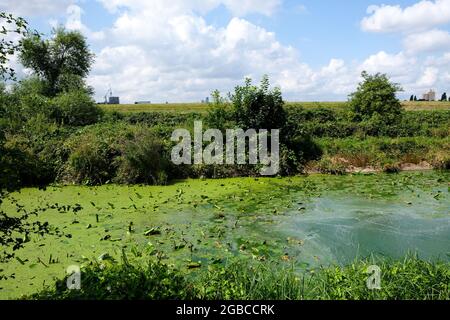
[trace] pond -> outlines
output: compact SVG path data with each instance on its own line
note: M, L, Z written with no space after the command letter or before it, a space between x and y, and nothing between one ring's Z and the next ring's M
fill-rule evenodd
M209 264L226 262L228 258L238 257L268 261L273 260L292 265L301 270L334 263L345 264L373 254L396 258L402 257L409 252L417 253L421 258L450 261L450 202L449 191L450 171L426 171L404 173L393 175L381 174L336 176L318 175L290 178L243 178L220 180L189 180L176 182L168 186L126 186L108 185L96 187L68 186L50 186L45 190L25 189L13 194L3 203L2 208L9 211L15 210L14 200L28 209L48 207L37 219L47 221L61 230L61 236L32 237L24 249L17 251L17 258L0 266L6 274L14 274L14 278L0 281L0 298L10 298L35 292L64 274L69 265L81 265L106 253L119 260L122 250L141 259L156 256L188 272L200 272ZM77 212L61 210L62 205L83 208Z

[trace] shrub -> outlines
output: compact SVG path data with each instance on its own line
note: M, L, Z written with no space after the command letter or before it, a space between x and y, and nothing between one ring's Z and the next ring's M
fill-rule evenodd
M100 120L103 114L102 110L98 107L89 95L83 91L71 91L60 95L53 99L54 106L60 110L62 123L66 125L75 126L84 126L96 123Z
M167 161L165 157L166 152L162 143L148 128L120 123L114 124L106 123L87 127L70 137L66 144L68 159L63 174L60 179L66 182L70 182L90 184L101 184L109 182L130 183L146 183L161 184L166 183L167 179L166 169Z
M283 129L286 122L286 115L283 107L284 103L281 92L279 88L270 89L268 76L264 76L259 87L253 86L251 80L247 78L244 86L237 86L233 94L230 94L230 101L232 105L235 120L238 126L245 130L250 128L255 129Z
M132 139L123 141L121 148L122 155L120 159L120 163L116 179L119 183L138 183L161 184L166 184L168 177L166 172L168 165L168 161L164 154L165 152L162 142L151 132L147 129L140 127L133 133Z
M377 115L386 121L392 123L402 112L402 107L400 102L397 98L396 93L402 90L399 85L391 82L386 74L381 74L369 75L366 71L362 72L363 82L360 83L356 91L350 95L350 99L349 104L357 119L360 120L368 120L375 115Z

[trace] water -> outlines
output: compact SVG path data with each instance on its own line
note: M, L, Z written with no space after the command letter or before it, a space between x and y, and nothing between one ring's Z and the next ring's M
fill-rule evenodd
M14 297L33 292L57 278L64 276L67 266L84 264L106 252L119 259L124 247L131 253L134 247L141 251L144 260L158 251L164 260L186 270L189 263L200 261L203 267L192 272L201 272L208 264L226 262L228 258L245 258L293 264L300 269L332 264L343 264L375 254L392 258L401 258L411 251L424 259L450 261L450 201L449 190L450 172L413 172L394 175L313 176L307 177L262 179L246 178L218 180L191 180L174 183L168 186L123 186L109 185L97 187L50 187L46 190L26 189L11 196L28 209L55 203L64 204L80 204L84 209L77 213L48 210L37 218L46 221L72 237L34 237L16 254L24 264L14 259L0 266L7 273L15 273L15 278L0 281L0 298ZM154 227L160 228L161 235L145 236L145 231ZM16 205L5 200L1 207L12 212ZM130 222L134 229L129 233Z

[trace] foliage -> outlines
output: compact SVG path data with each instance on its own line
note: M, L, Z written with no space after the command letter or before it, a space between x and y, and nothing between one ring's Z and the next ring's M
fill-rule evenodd
M93 55L89 50L85 37L80 32L74 31L67 31L61 27L54 30L54 36L50 39L42 39L36 35L31 35L24 39L20 55L20 60L25 67L32 69L39 78L45 82L47 95L53 96L59 93L74 90L81 90L86 89L83 80L88 74L93 61Z
M252 85L251 79L247 78L244 86L237 86L233 94L228 95L232 105L235 121L240 128L247 129L251 128L256 130L261 129L282 129L285 124L285 112L283 108L284 104L281 92L279 88L270 89L268 76L264 76L259 87Z
M327 173L343 173L343 169L347 169L351 166L357 168L388 169L399 164L410 164L421 165L424 161L432 165L437 169L444 167L448 158L446 150L450 147L450 142L448 137L444 139L440 138L419 137L404 137L395 139L383 137L367 137L363 138L353 137L342 138L338 139L334 138L321 138L316 140L318 144L324 153L320 161L314 165L321 171Z
M110 182L131 183L152 183L156 184L165 183L167 179L165 170L167 161L164 157L163 143L148 129L144 127L127 125L122 123L114 124L107 123L94 126L87 127L71 137L65 144L67 155L67 163L60 178L64 181L91 184L101 184Z
M29 34L28 25L27 21L20 17L15 17L14 15L4 12L0 12L0 23L1 27L0 31L0 35L2 35L2 39L0 41L0 77L4 80L10 79L14 80L16 74L14 69L7 65L10 56L12 56L21 49L22 40L16 41L12 39L7 38L8 35L16 35L20 37L25 36Z
M236 126L235 118L229 104L226 99L221 96L219 91L215 90L211 95L212 99L208 112L205 118L207 125L211 128L218 129L224 132L228 128L232 128Z
M194 298L193 289L187 280L177 271L159 262L150 262L145 266L138 266L127 264L120 265L105 263L95 263L82 270L81 276L83 280L82 290L67 290L66 279L57 281L54 289L50 289L30 297L32 299L58 300L62 299L67 300L156 300L179 299L190 299Z
M81 299L85 300L176 299L231 300L446 300L450 298L450 267L447 263L439 262L433 263L421 260L416 256L410 255L401 260L378 259L374 258L356 261L348 266L330 266L298 273L291 267L275 263L240 261L231 262L224 266L219 265L210 267L194 279L190 279L182 273L157 261L151 262L145 267L133 266L128 264L116 265L103 264L103 267L96 263L82 270L83 284L81 290L67 290L66 279L58 280L55 286L28 297L29 299L72 300ZM381 290L371 290L367 289L368 267L376 263L382 269Z
M86 92L82 91L68 91L70 92L63 93L59 95L52 100L55 109L59 111L62 123L71 126L84 126L96 123L101 119L103 112Z
M160 184L166 184L168 179L167 169L169 164L168 157L165 153L164 147L161 141L152 132L141 127L136 130L132 139L125 142L123 146L121 160L117 175L117 182L134 184L135 183Z
M378 73L374 75L369 75L365 70L362 74L363 82L360 83L356 91L350 95L349 105L354 113L357 120L369 120L375 116L379 117L390 123L392 123L402 112L402 107L400 102L396 96L396 93L402 90L398 84L390 82L390 81L387 75Z

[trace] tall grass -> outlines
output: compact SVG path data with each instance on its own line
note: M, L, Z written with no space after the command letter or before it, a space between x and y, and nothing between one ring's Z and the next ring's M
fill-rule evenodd
M55 286L31 296L27 299L191 299L214 300L218 299L229 300L295 300L450 300L450 264L446 262L430 262L422 260L414 255L409 255L400 260L370 258L356 261L348 266L332 266L299 272L292 267L276 263L248 261L236 261L223 266L212 266L196 274L188 274L154 261L145 266L135 266L125 263L120 265L112 264L101 266L96 263L84 269L82 275L82 287L81 291L67 290L65 279L59 280ZM381 290L371 290L367 288L368 267L375 264L381 268Z

